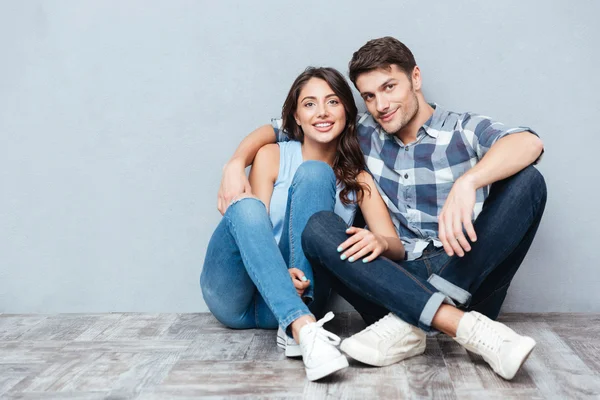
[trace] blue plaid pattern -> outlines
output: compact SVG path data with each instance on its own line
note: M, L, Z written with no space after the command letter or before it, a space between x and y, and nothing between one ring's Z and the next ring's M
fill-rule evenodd
M405 145L395 136L386 134L369 113L359 115L357 125L359 140L367 165L388 208L394 224L406 249L406 260L418 259L430 242L437 247L442 247L438 234L438 216L455 181L480 160L497 140L509 134L524 131L529 131L538 135L527 127L508 127L487 117L471 113L459 113L447 111L435 104L430 105L435 108L433 115L419 130L416 141ZM489 193L489 186L477 190L473 218L477 218ZM281 119L273 119L272 124L277 136L277 142L290 140L281 128Z

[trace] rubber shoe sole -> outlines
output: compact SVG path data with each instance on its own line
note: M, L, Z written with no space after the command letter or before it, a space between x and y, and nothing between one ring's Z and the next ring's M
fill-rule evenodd
M341 355L326 363L314 368L305 367L305 369L308 380L315 381L323 378L335 372L348 367L349 365L347 360L345 356Z
M382 359L378 358L372 348L369 348L358 343L353 343L347 339L340 344L340 349L349 356L354 359L368 365L380 367L391 365L411 357L424 353L426 346L426 341L420 346L409 351L408 352L391 356L387 356Z
M282 349L284 350L285 354L286 357L293 358L300 357L302 356L301 349L300 345L294 343L294 345L289 345L286 340L286 337L284 337L280 336L278 331L277 340L277 346Z

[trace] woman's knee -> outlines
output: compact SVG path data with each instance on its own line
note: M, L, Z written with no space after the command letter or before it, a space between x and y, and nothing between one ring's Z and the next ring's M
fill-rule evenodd
M333 169L325 162L313 160L309 160L302 163L298 168L294 175L293 182L295 185L302 184L326 184L333 185L335 188L336 178Z
M262 221L266 217L268 217L265 204L261 200L254 196L250 195L242 195L232 201L224 216L230 220L239 221L243 221L247 223Z

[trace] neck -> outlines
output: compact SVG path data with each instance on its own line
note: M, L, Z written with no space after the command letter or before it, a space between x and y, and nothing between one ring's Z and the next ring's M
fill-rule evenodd
M403 143L407 144L416 141L419 130L432 115L434 110L425 100L420 90L417 94L417 99L419 107L418 111L408 124L395 134Z
M305 139L302 145L302 154L304 160L311 160L322 161L326 163L331 166L333 166L336 154L338 141L336 140L329 143L316 143L309 140Z

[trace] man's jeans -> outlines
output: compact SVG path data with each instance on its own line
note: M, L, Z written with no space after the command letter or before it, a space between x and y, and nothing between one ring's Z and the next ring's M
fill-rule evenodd
M295 174L288 193L288 202L282 237L278 247L273 235L273 228L264 204L256 198L244 198L230 205L212 237L208 246L200 282L205 302L210 310L219 321L232 328L274 328L278 325L285 329L296 319L304 315L320 315L330 293L330 285L327 280L315 279L310 264L304 255L300 242L302 233L310 216L319 211L334 210L336 190L336 179L332 169L325 162L307 161L300 165ZM304 296L307 306L298 295L287 270L293 267L302 270L311 283Z
M336 249L347 237L345 224L336 215L326 212L317 213L310 219L302 236L303 248L315 271L328 275L333 288L360 312L366 322L370 324L391 311L405 321L426 331L431 330L431 321L442 303L454 303L463 309L479 311L495 319L498 315L509 285L532 243L544 210L546 199L546 187L543 177L534 167L530 166L511 177L493 184L489 195L480 214L474 224L478 240L472 244L472 250L461 258L457 256L450 257L441 249L435 249L431 244L422 257L413 261L394 262L382 256L369 263L342 261Z

